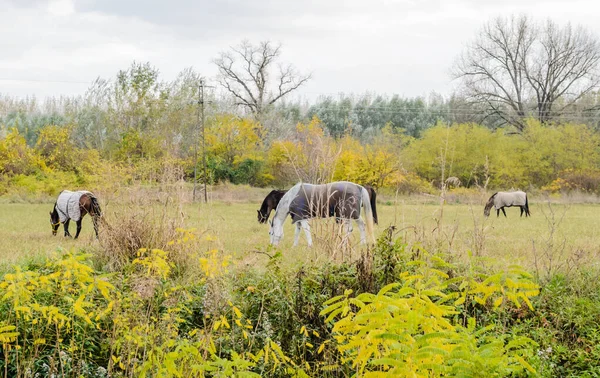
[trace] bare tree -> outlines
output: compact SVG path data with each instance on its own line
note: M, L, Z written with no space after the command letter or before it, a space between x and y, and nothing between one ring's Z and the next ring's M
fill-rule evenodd
M511 124L521 131L524 127L524 117L534 117L544 123L567 113L578 100L598 87L599 81L600 42L597 37L581 27L574 28L569 24L562 27L549 20L542 24L536 24L526 16L513 17L507 18L499 17L486 24L475 41L468 46L456 63L453 73L454 78L461 80L465 94L472 102L485 105L486 117L496 117L506 124Z
M218 81L235 99L237 104L245 107L258 117L263 113L268 106L273 104L302 85L310 79L310 75L302 75L297 72L292 65L276 64L281 52L281 45L273 46L270 41L260 42L258 46L253 45L247 41L243 41L240 45L233 47L229 51L220 53L219 57L213 61L217 65L219 72ZM273 75L274 65L277 65L277 74Z

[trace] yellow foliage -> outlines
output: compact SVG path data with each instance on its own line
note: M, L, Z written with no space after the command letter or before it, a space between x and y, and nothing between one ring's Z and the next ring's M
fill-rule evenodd
M45 168L42 162L32 149L28 147L25 138L19 134L18 130L15 128L8 133L4 139L0 140L0 174L9 175L26 174L24 175L32 174L39 170Z
M391 145L383 141L378 141L373 144L364 146L357 140L347 135L339 141L341 152L335 164L334 176L334 180L345 180L376 187L376 188L394 186L401 180L400 165L398 157Z
M134 265L141 265L146 271L146 275L149 277L153 277L165 279L167 278L171 271L173 264L168 261L168 252L158 249L153 249L149 250L144 248L138 251L138 258L134 259L132 263Z
M207 126L205 132L205 138L208 154L229 164L235 164L246 159L260 159L262 155L261 151L262 145L262 141L261 137L263 132L262 127L259 123L247 118L242 118L229 114L219 115Z
M222 275L227 272L227 268L231 262L231 256L227 255L224 255L216 249L212 249L199 259L200 265L201 270L205 278L214 278Z
M284 185L301 181L315 183L330 182L334 176L335 162L339 154L340 150L333 139L325 134L322 123L315 115L308 124L299 123L296 127L296 131L291 140L282 140L274 142L268 153L267 159L269 170L273 174L275 182L280 185Z
M456 308L466 302L463 295L453 302L459 293L448 290L450 283L466 289L478 303L485 305L488 299L500 294L493 303L494 307L502 305L504 297L519 306L521 300L531 307L530 298L538 294L538 286L532 283L529 276L516 267L489 277L481 283L466 278L461 284L458 278L450 280L447 274L432 267L425 261L416 261L411 264L417 267L413 273L403 272L400 276L400 282L387 285L376 294L364 293L353 298L351 289L325 302L326 307L321 313L333 326L334 337L343 361L351 363L358 375L374 377L384 375L395 376L432 377L464 375L493 373L505 375L526 370L535 373L532 367L522 358L532 355L531 347L535 344L527 338L515 337L506 344L503 339L485 335L492 327L477 329L474 319L470 319L467 327L452 323L452 319L458 312ZM447 264L440 259L432 258L440 264Z

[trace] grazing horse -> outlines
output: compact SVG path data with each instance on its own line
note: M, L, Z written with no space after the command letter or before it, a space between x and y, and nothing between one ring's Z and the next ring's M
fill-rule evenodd
M485 206L484 210L484 214L487 218L490 214L490 210L493 206L497 212L498 217L501 209L506 218L506 213L503 207L508 207L519 206L521 211L521 218L524 212L526 216L530 216L530 211L529 211L527 194L522 191L516 191L512 192L498 192L493 194L489 199Z
M288 191L281 199L272 220L269 233L271 244L277 245L283 237L283 225L287 216L291 214L292 222L296 226L294 246L298 245L300 230L303 229L307 238L308 246L313 245L308 220L312 218L324 218L334 216L344 221L348 233L352 231L351 220L355 219L359 227L362 243L366 243L365 226L370 239L374 242L373 231L373 213L371 207L369 193L363 186L350 182L336 182L328 184L317 185L298 183ZM366 222L361 218L361 204L365 214Z
M258 221L262 224L267 223L269 217L272 210L276 210L277 207L281 199L287 191L285 190L272 190L264 199L260 209L257 210L258 214Z
M65 237L72 237L68 230L70 220L76 221L77 227L77 231L75 237L77 239L81 230L82 220L85 215L89 213L92 218L94 228L97 239L98 237L98 218L101 217L101 209L97 199L94 194L88 191L78 191L74 192L65 190L60 193L52 211L50 213L50 221L52 228L52 234L56 235L60 224L63 223Z
M263 224L267 222L270 215L271 211L276 209L281 199L285 194L288 190L272 190L264 199L260 209L257 210L259 223ZM362 187L364 187L367 191L369 195L371 207L373 214L373 219L375 224L378 224L378 220L376 206L376 193L373 187L366 185ZM337 214L330 214L330 216L336 215L336 222L339 223L341 222L341 217L338 217Z
M450 176L452 177L448 177L445 182L447 186L458 187L460 187L461 183L460 179L454 176Z

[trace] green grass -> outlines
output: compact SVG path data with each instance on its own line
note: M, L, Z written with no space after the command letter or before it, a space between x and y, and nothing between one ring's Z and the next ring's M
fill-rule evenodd
M482 205L453 204L444 206L439 228L440 206L415 198L404 198L391 205L378 204L380 222L376 229L377 235L393 223L408 242L421 244L430 249L438 248L463 258L468 251L503 262L515 263L531 268L534 264L534 249L539 256L548 246L548 238L551 234L548 220L549 208L547 204L540 203L531 205L532 218L519 218L519 208L507 209L508 218L492 216L485 220ZM48 212L51 208L51 204L0 204L0 239L2 243L0 250L0 264L11 264L33 257L52 252L59 248L70 249L97 245L89 217L85 218L80 239L76 241L62 237L62 225L57 236L52 237ZM255 265L265 261L264 254L254 251L265 251L269 242L268 225L258 225L256 214L259 203L214 202L208 205L183 205L185 227L205 231L217 236L223 249L237 257L239 263ZM600 228L596 225L599 219L600 205L587 204L567 205L551 205L558 219L564 212L564 216L554 235L553 252L558 263L572 257L580 259L598 257L600 248ZM292 263L331 258L333 253L323 241L328 233L335 232L333 222L314 221L312 226L317 247L308 250L303 234L299 248L292 249L294 230L288 218L285 227L285 235L281 247ZM120 211L120 205L113 203L107 213ZM354 226L353 243L358 242L358 228ZM70 227L71 234L75 234L76 225L72 223ZM341 254L336 254L335 258L342 258Z

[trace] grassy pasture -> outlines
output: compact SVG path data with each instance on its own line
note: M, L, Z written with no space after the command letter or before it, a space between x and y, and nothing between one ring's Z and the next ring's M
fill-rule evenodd
M394 225L408 242L422 245L431 250L437 249L450 252L459 258L464 257L469 250L480 256L492 258L499 263L516 263L531 269L534 265L534 256L551 251L558 264L570 257L581 260L597 261L600 254L600 204L561 204L531 203L532 218L519 218L519 208L507 208L508 218L492 216L486 220L483 216L483 207L479 204L446 204L442 209L430 200L413 197L405 197L393 202L383 201L378 205L379 225L375 229L378 235L389 225ZM265 261L264 255L252 251L265 251L268 244L268 225L259 225L256 219L257 202L214 201L208 205L198 204L185 204L173 209L172 216L182 218L183 226L216 235L224 250L236 257L239 263L256 265ZM80 248L95 245L91 220L86 217L80 239L76 241L62 237L62 226L57 237L51 235L48 212L51 208L51 204L0 204L0 239L3 243L0 253L0 263L13 264L27 257L50 253L58 248ZM332 221L314 221L312 225L316 246L308 250L303 234L299 248L291 249L295 230L287 219L281 248L291 264L300 264L309 260L344 257L328 245L329 235L339 231ZM118 212L132 210L131 205L112 203L105 210L108 220ZM357 246L359 231L355 224L351 244ZM73 222L70 226L71 234L75 234L76 226ZM163 207L157 205L154 210L159 214Z
M358 244L358 231L356 225L349 248L339 248L339 227L332 221L312 221L314 248L307 248L303 234L300 248L292 248L294 229L288 219L281 247L283 258L268 266L266 254L275 253L268 245L268 226L257 223L258 196L246 197L220 196L207 205L193 204L169 192L169 197L134 197L120 203L103 196L105 218L112 227L103 231L106 238L101 243L95 240L91 221L87 216L78 241L51 234L48 212L52 204L0 204L0 273L11 265L48 254L58 249L80 249L97 254L90 264L102 266L104 257L115 258L122 250L106 248L106 241L119 240L123 224L132 224L135 232L125 234L164 244L175 272L166 279L130 262L107 276L102 273L111 271L107 264L93 277L111 277L123 299L114 319L130 319L98 324L123 327L119 332L92 332L85 326L72 327L77 333L73 340L93 340L100 345L114 345L139 331L152 330L151 345L159 345L160 354L172 351L160 339L177 340L178 345L190 345L189 327L199 327L198 316L210 314L203 326L216 333L214 339L229 343L235 348L244 348L265 337L281 343L287 354L302 365L311 361L316 376L325 376L322 367L331 365L331 355L315 353L313 362L302 345L308 340L315 346L323 341L318 334L304 335L301 330L309 328L331 337L315 312L340 288L363 290L359 282L379 282L386 267L399 268L408 273L415 267L385 259L385 245L380 242L373 254L373 264L367 274L359 270L360 264L338 264L329 262L367 256ZM516 263L533 273L540 272L541 293L532 299L535 311L517 310L510 305L477 307L472 299L457 307L458 313L474 318L479 326L496 325L488 337L529 337L537 343L528 353L540 376L585 376L579 372L597 372L599 303L597 286L600 251L600 232L596 226L600 205L531 202L532 218L519 218L519 209L507 209L508 218L484 218L481 200L465 201L440 206L434 197L402 197L395 201L383 196L378 208L380 223L375 229L378 236L390 225L395 225L398 234L410 245L421 245L431 252L448 252L444 260L465 262L469 250L485 259L468 261L474 264L458 264L450 270L469 283ZM217 334L218 314L234 315L228 303L234 303L253 327L247 345L238 330L221 327ZM76 289L71 299L56 287L45 287L33 300L60 304L66 312L80 295ZM198 240L168 248L174 225L197 229ZM215 245L234 257L228 273L209 279L200 261L205 259L209 271L230 258L214 251ZM189 301L192 310L181 325L179 315L165 316L177 303ZM76 357L94 366L110 366L108 354L97 360L84 348L85 354ZM4 296L5 321L14 321L16 312L13 299ZM56 355L55 343L51 342L43 348L46 355ZM37 334L28 334L22 345L34 345ZM32 348L24 361L38 361L37 353ZM119 349L117 358L128 359L127 349ZM38 326L20 327L21 332L43 329ZM422 255L416 258L426 264L434 260ZM137 245L127 251L130 260L138 249ZM184 291L167 296L174 287ZM44 333L52 334L56 331L49 325ZM100 307L109 302L95 298ZM73 281L73 285L82 291L86 288ZM140 365L132 365L131 372L139 371ZM146 211L140 211L139 203L146 204ZM129 246L130 238L118 246ZM140 316L142 306L150 309ZM297 308L299 297L305 305ZM158 260L150 266L163 266ZM27 266L36 271L40 265ZM57 295L48 299L49 291ZM136 327L142 321L143 328Z

